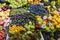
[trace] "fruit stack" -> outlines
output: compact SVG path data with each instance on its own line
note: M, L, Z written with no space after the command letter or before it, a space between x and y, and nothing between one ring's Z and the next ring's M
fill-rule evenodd
M41 27L44 28L46 28L46 30L50 30L49 29L53 30L57 28L58 29L60 29L60 23L59 25L60 21L60 15L59 17L60 14L55 11L52 12L52 13L45 16L41 16L37 15L36 18L36 19Z
M42 0L28 0L28 3L31 4L40 4L41 2L40 1Z
M28 0L29 3L30 4L30 11L31 13L23 13L21 14L19 13L20 14L10 15L10 18L11 18L12 22L11 22L11 26L9 26L9 28L8 27L9 39L8 40L15 40L16 39L16 40L33 40L33 39L38 40L39 39L40 40L41 39L41 34L40 33L41 31L45 31L43 32L43 36L44 36L45 40L52 40L53 39L53 33L56 31L56 28L57 30L60 29L60 24L59 23L60 23L60 16L59 16L60 15L59 12L57 10L56 6L55 6L56 3L55 3L55 1L53 1L50 4L46 4L49 3L48 0L44 0L45 3L41 3L41 2L39 2L39 0L35 0L35 2L32 1L32 0ZM21 31L19 29L21 29L21 28L24 29L24 30ZM42 16L41 14L47 14ZM52 5L52 4L54 4ZM58 9L59 10L59 8ZM39 14L37 15L37 14ZM27 15L29 15L27 16ZM16 30L14 31L14 30ZM47 33L47 32L49 32ZM17 35L19 35L17 36ZM47 36L45 37L45 36ZM19 37L17 38L17 37ZM36 1L37 1L37 2ZM47 3L46 3L47 2ZM49 14L48 13L49 13ZM58 19L59 19L59 20ZM49 34L50 33L50 34ZM32 37L32 38L31 38Z
M44 5L45 4L40 1L42 0L28 0L28 1L30 5L30 12L40 15L41 14L47 14L48 13L45 8Z
M10 20L9 16L8 18L10 10L9 7L5 6L3 7L1 7L0 10L0 27L1 25L4 29L5 28Z
M41 34L35 32L37 32L40 31L40 27L37 21L35 21L35 18L34 15L32 15L32 14L27 12L28 13L16 14L16 15L12 15L10 16L11 20L12 20L11 25L9 26L8 33L9 33L9 37L8 40L15 40L15 37L16 37L16 40L19 40L19 39L24 40L25 39L26 40L27 39L28 40L28 38L31 40L35 39L36 40L37 38L40 39L40 36L37 36ZM17 35L19 35L17 39ZM27 15L29 15L27 16ZM28 16L30 16L28 17ZM16 34L18 34L16 35ZM36 25L37 24L37 25ZM21 31L20 30L21 30ZM14 35L14 36L13 35ZM16 35L16 36L15 35ZM35 36L35 37L34 37ZM33 38L32 37L33 37Z
M9 24L10 20L9 16L8 18L10 10L8 6L2 6L4 7L0 7L0 40L6 40L6 28Z
M9 37L8 40L35 40L33 39L38 40L42 39L41 38L41 34L40 33L42 32L44 39L45 40L53 40L55 36L56 39L58 37L54 35L58 35L56 34L59 33L60 34L59 32L56 33L55 34L56 30L60 30L60 9L58 6L58 8L54 5L58 4L59 5L59 0L57 0L57 3L56 1L52 1L50 0L50 3L49 0L4 0L7 1L11 4L8 6L4 3L0 8L0 40L5 40L6 38L6 31L4 30L7 30L7 33ZM27 9L28 9L29 9L29 8L27 8L26 7L27 1L29 3L30 7L30 8L30 10L27 10L29 11L27 12L26 13ZM9 6L13 7L12 8L11 10ZM9 23L11 19L11 23L9 25ZM5 28L8 27L7 29Z
M6 31L4 30L0 30L0 40L6 40Z
M9 7L10 6L13 8L21 7L27 4L27 0L4 0L10 3Z

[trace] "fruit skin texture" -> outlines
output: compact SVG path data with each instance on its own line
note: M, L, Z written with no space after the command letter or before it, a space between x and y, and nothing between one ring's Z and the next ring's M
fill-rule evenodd
M45 30L48 31L49 29L49 27L46 27Z
M53 30L55 29L54 26L51 26L50 29Z
M6 31L4 30L0 30L0 40L5 40L6 38Z
M45 8L44 5L39 5L41 4L36 5L38 4L34 5L31 4L30 7L30 12L40 15L41 14L45 15L43 14L48 14L48 13Z
M56 24L56 28L60 29L60 25L58 24L57 26Z
M22 28L24 27L20 26L13 25L13 26L9 28L9 33L13 34L18 33L24 29Z
M39 25L43 24L42 23L42 19L41 16L37 15L36 17L35 15L37 22L38 20Z
M5 11L2 10L0 13L0 20L6 20L4 19L8 18L10 10L11 9L8 9Z
M23 6L27 4L27 0L5 0L7 1L11 4L8 6L12 6L10 7L15 8Z
M31 4L40 4L41 3L40 0L28 0L28 3Z
M24 26L28 31L34 31L35 27L35 23L31 21L30 20L28 24L27 22Z
M4 30L7 26L8 26L10 22L10 18L9 17L4 20L1 20L0 18L0 27L1 25Z
M2 26L3 29L5 29L7 25L8 26L10 21L10 18L8 17L9 16L10 9L7 9L4 6L2 7L0 9L3 10L0 12L0 26ZM5 9L6 9L6 10ZM5 11L4 11L5 10Z

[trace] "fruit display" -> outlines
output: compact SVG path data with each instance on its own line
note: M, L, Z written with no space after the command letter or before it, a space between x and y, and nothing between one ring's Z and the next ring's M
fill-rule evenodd
M59 6L60 1L58 0L0 0L0 40L60 40L60 4Z
M6 28L9 24L10 20L9 16L8 18L10 10L8 6L1 6L0 9L0 40L6 40Z
M18 26L22 26L24 28L24 32L23 35L25 35L24 33L26 33L27 36L28 34L32 34L36 32L44 31L45 34L45 30L46 32L53 32L54 33L56 30L60 29L59 27L58 20L55 19L57 17L59 18L59 14L57 13L55 11L50 14L47 15L41 16L40 15L35 15L33 14L33 15L31 13L22 13L22 14L16 14L16 15L12 15L10 16L11 17L12 23L11 23L13 25L15 24L16 27L16 24L18 29L19 29ZM49 35L43 34L43 37L45 38L45 36L49 36L49 38L48 37L46 37L46 40L47 40L50 38L52 40L52 39L55 39L53 37L50 37L50 35L53 36L52 33L49 34L49 33L47 33ZM15 30L14 28L13 29L11 28L11 32L14 29ZM27 14L29 17L27 17ZM20 18L20 15L22 18ZM25 18L27 18L25 19ZM30 19L30 18L32 18ZM17 22L15 23L15 22ZM10 30L8 29L8 30ZM18 17L17 16L18 16ZM34 18L33 17L34 17ZM20 18L20 19L19 18ZM23 19L24 19L24 20ZM20 20L20 21L19 20ZM19 22L18 21L19 21ZM25 21L25 22L24 22ZM10 28L10 27L9 27ZM20 27L21 28L21 27ZM17 31L17 30L16 30ZM15 32L15 31L14 31ZM22 31L23 32L23 31ZM10 33L10 32L9 32ZM13 32L12 32L13 33ZM10 35L10 34L9 34ZM22 35L21 35L22 36ZM40 35L41 36L41 35ZM10 38L9 38L10 39ZM21 38L22 39L22 38ZM41 38L40 38L41 39ZM48 39L47 38L48 38ZM31 40L32 40L32 39Z
M9 26L10 18L8 17L9 15L10 9L8 8L10 7L4 6L0 8L0 27L1 25L4 29L8 24Z
M10 15L10 17L12 21L12 24L16 24L16 25L23 25L31 20L32 21L35 20L35 18L33 18L33 16L30 13L27 12L28 13L16 14L16 15ZM29 15L27 16L27 15ZM29 16L29 17L28 17Z
M9 33L9 37L8 40L15 40L16 37L16 40L33 40L33 39L37 40L37 38L40 39L41 37L42 36L37 36L41 34L37 33L36 34L38 28L38 31L39 29L38 27L37 29L35 28L39 25L35 26L35 23L31 21L30 21L22 26L16 25L12 25L11 23L12 27L10 26L8 30L9 30L8 33ZM18 37L18 35L19 35L19 36ZM33 38L32 39L32 37L33 37Z

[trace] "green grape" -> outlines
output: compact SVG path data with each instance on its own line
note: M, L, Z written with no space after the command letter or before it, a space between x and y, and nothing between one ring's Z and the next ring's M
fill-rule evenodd
M27 31L27 34L32 34L32 32L31 31Z
M51 4L54 9L56 9L56 5L55 7L56 3L55 1L52 1Z
M30 20L29 25L32 25L32 22Z
M27 4L27 0L5 0L11 3L10 5L13 9L14 8L20 7Z
M57 3L60 7L60 0L57 0Z
M52 1L51 4L53 6L55 6L56 2L54 1Z
M49 2L49 0L44 0L44 2Z
M6 3L1 4L0 2L0 7L2 7L6 5Z

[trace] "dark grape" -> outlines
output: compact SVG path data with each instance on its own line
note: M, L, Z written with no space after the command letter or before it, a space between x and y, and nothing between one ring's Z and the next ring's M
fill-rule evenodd
M44 5L30 5L30 12L37 14L40 14L38 15L43 14L47 14L48 13L45 8Z
M50 2L44 2L44 6L52 5L50 3Z
M54 34L54 38L57 40L59 37L60 39L60 31L58 29Z
M49 32L42 32L44 39L45 40L50 40L51 36L51 33Z
M29 13L24 13L20 14L17 14L9 16L11 19L13 24L20 25L25 25L23 24L30 22L28 21L32 21L35 20L34 16Z

